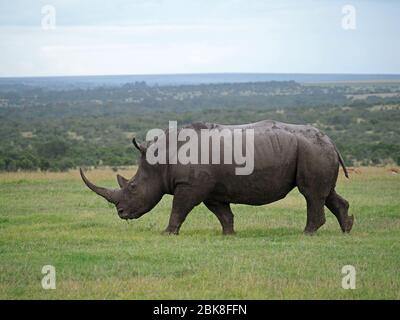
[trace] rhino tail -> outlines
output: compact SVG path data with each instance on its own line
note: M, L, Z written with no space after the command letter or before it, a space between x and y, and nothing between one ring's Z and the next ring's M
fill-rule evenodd
M345 176L345 177L349 179L349 177L347 169L344 163L344 161L341 155L337 149L335 145L335 150L338 156L339 162L343 169Z

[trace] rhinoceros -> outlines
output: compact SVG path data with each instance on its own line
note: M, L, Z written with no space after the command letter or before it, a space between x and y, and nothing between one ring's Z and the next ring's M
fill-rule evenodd
M254 168L250 174L238 175L235 170L237 166L233 163L170 163L150 163L145 153L155 140L139 143L133 137L133 143L140 153L137 172L130 180L116 174L120 189L110 189L97 186L88 180L80 168L80 174L87 187L116 206L119 217L123 219L136 219L153 209L165 194L173 195L172 209L167 228L163 232L167 234L178 234L181 226L190 211L202 202L217 217L222 227L223 234L234 234L234 216L229 204L265 205L282 199L296 186L305 199L307 206L307 217L304 233L313 235L325 222L324 205L336 216L342 232L348 232L352 229L354 217L348 215L349 203L335 191L340 164L347 179L348 174L342 158L335 145L328 136L312 126L290 124L269 120L259 122L241 125L225 125L199 122L184 126L200 134L201 130L205 129L213 132L243 130L253 130L254 146L253 152ZM167 137L166 149L172 144ZM180 147L185 142L177 142ZM226 149L221 148L221 154Z

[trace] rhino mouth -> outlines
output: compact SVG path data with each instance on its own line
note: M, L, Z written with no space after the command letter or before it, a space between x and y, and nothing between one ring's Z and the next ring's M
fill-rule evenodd
M117 206L117 210L118 216L122 219L126 220L137 219L141 217L141 216L147 212L147 210L143 209L136 209L120 207L119 209Z
M119 210L118 215L120 218L126 220L137 219L143 214L139 214L135 212L134 213L132 212L120 212Z

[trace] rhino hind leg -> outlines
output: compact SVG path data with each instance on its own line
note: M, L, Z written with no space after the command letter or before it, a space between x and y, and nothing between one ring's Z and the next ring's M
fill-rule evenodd
M328 208L336 217L338 221L342 231L345 233L349 233L352 228L354 219L353 215L349 216L348 213L349 205L348 201L344 199L344 198L337 194L335 190L332 191L328 196L325 203Z
M209 210L215 214L221 224L223 230L222 230L224 235L230 235L235 233L234 230L234 216L231 210L229 203L217 202L219 201L206 200L208 201L204 201L204 203Z
M302 193L306 200L307 206L307 220L306 225L304 231L305 234L310 235L314 234L326 221L324 209L326 199L332 187L321 182L321 180L317 178L312 178L314 179L310 179L313 183L306 184L304 181L300 184L298 184L298 188L301 194Z
M318 198L306 197L307 205L307 220L306 225L304 231L305 234L310 235L314 234L325 222L324 203L325 203L324 199Z

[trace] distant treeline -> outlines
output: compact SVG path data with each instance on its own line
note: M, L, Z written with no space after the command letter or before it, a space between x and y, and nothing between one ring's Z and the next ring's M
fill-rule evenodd
M167 127L170 120L177 120L179 125L200 121L234 124L270 119L293 123L306 123L315 125L331 137L337 144L348 165L379 165L389 163L400 164L400 83L378 83L323 85L302 85L292 81L170 86L148 86L143 82L131 83L114 87L78 88L66 90L51 90L44 88L19 85L0 85L0 170L65 170L79 166L121 166L134 164L138 157L131 144L133 134L143 139L148 129Z

